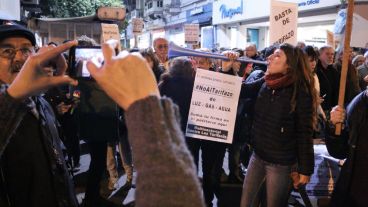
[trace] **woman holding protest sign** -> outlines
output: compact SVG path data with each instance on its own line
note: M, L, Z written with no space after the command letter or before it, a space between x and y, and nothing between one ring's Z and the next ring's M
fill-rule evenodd
M314 79L310 72L308 61L302 50L291 45L287 44L282 44L268 59L268 68L266 72L265 77L249 84L243 84L240 97L254 98L256 102L254 110L254 119L252 129L252 137L251 142L254 152L250 160L246 176L244 180L242 197L241 202L241 207L252 206L262 182L266 184L267 193L266 194L267 206L286 206L289 194L289 188L292 180L290 176L292 172L296 171L297 173L293 180L295 188L308 183L314 168L313 146L312 139L313 131L316 121L316 110L317 104L316 91L314 87ZM231 60L228 64L236 63L234 54L226 54Z

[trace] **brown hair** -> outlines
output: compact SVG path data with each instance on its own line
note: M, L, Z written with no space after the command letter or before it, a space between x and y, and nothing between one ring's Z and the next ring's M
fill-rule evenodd
M290 73L294 81L293 86L293 94L291 100L291 104L292 112L295 111L297 104L297 95L301 89L310 94L312 99L312 103L313 119L312 118L313 127L316 128L317 126L317 110L318 102L317 104L318 95L314 85L314 78L310 71L311 71L310 66L308 62L308 59L304 52L299 48L286 43L279 46L279 48L284 51L287 58L286 62L288 66L288 73Z

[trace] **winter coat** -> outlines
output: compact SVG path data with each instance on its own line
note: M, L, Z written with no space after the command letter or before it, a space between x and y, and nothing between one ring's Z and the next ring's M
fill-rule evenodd
M1 85L0 96L0 175L0 202L1 206L6 206L10 204L15 207L21 207L25 206L34 207L69 207L78 206L70 176L67 170L61 148L62 144L59 138L57 130L55 125L56 121L55 116L51 107L42 97L34 97L21 102L14 99L6 93L6 85ZM37 109L38 113L32 112L31 109Z
M312 175L314 168L314 159L312 135L313 135L312 112L312 97L308 93L301 89L297 95L296 109L292 112L290 103L294 87L290 86L274 90L268 88L263 78L252 83L246 84L242 84L242 88L240 97L248 98L252 98L256 100L254 112L254 119L252 127L252 131L251 144L254 148L254 152L262 159L268 162L283 165L289 165L298 164L298 173L305 175Z
M334 135L334 128L330 128L327 123L326 138L326 145L330 155L339 159L346 159L341 171L332 196L331 203L331 207L343 207L345 206L360 207L366 206L368 202L368 192L367 188L368 184L368 176L367 178L368 170L368 156L367 152L368 148L368 91L366 90L353 99L347 108L347 124L340 136Z

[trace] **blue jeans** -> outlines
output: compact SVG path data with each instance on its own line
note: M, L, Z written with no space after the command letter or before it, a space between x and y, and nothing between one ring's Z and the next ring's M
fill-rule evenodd
M253 153L249 163L247 172L244 180L242 196L241 201L241 207L248 207L253 206L258 193L263 183L265 183L266 187L266 201L268 207L282 207L287 206L287 203L290 192L291 180L290 174L293 166L292 165L288 166L270 163L263 160Z

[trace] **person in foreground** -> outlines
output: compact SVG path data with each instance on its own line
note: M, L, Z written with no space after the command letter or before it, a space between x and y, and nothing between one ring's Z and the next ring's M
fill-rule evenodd
M88 62L88 68L92 76L108 95L126 111L126 121L129 133L129 139L134 149L135 165L138 173L135 198L135 206L139 207L162 206L188 206L199 207L204 206L204 201L193 161L185 145L183 134L181 133L178 115L178 109L169 99L161 98L152 72L142 57L137 54L130 54L124 50L116 57L114 50L117 42L112 42L101 45L105 60L103 67L98 68L92 62ZM48 64L48 60L73 45L62 45L31 57L25 64L17 77L7 90L10 99L23 100L35 94L39 94L46 89L59 84L76 84L76 81L66 76L48 77L42 72L44 64Z
M66 68L66 62L61 53L77 43L71 42L60 47L48 46L40 48L38 53L35 53L35 38L32 32L19 25L0 25L0 32L0 206L25 207L74 207L78 206L72 182L66 166L61 148L61 141L56 126L56 119L51 107L40 94L55 85L62 83L77 84L73 79L63 76ZM56 65L56 77L48 76L50 70L49 65Z
M314 159L312 138L314 126L316 122L317 104L316 92L314 86L314 79L311 73L307 59L300 48L297 48L289 44L282 44L268 59L268 67L264 78L257 80L252 83L243 83L240 97L255 99L254 118L252 131L251 146L255 149L249 162L248 169L244 181L241 202L242 207L252 206L256 199L256 195L264 181L267 190L266 197L267 206L272 207L287 206L287 202L289 195L289 188L291 184L291 173L296 174L293 179L293 184L295 188L307 184L314 169Z
M330 206L335 207L341 207L345 206L360 207L367 206L368 200L368 189L367 191L368 179L367 175L368 173L368 158L367 154L368 146L368 141L367 137L368 133L368 90L366 89L354 98L347 107L347 118L345 122L345 110L339 106L334 107L331 112L330 123L325 126L327 126L326 135L326 145L330 155L339 159L346 159L346 160L342 168L331 198ZM335 135L335 124L339 123L346 123L341 135Z

